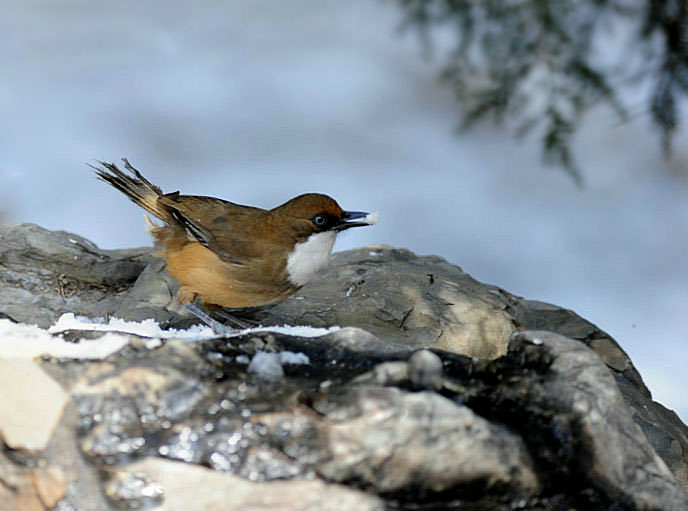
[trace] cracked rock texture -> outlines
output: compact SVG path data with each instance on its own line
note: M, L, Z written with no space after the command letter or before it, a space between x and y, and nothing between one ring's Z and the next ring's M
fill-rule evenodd
M332 266L295 296L269 308L236 311L243 319L263 323L346 327L314 340L265 332L193 342L172 339L159 342L124 334L117 352L96 360L70 357L68 350L33 361L11 359L23 327L17 326L10 343L0 338L0 381L22 382L22 390L3 384L11 413L0 409L0 509L104 511L122 509L274 510L353 509L559 510L688 509L688 430L675 414L656 403L627 355L611 337L569 310L511 295L502 289L477 282L459 268L437 257L419 257L405 250L376 246L335 254ZM148 249L104 251L77 235L24 224L0 226L0 319L48 326L64 312L138 320L153 317L166 326L181 327L192 323L174 301L176 285ZM289 356L270 358L279 368L267 379L250 361L281 352L304 354L309 364L291 364ZM102 333L71 331L68 338L82 343L98 342ZM45 397L46 406L33 399L37 392Z

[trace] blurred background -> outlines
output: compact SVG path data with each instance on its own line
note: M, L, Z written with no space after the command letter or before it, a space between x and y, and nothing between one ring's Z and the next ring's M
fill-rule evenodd
M515 141L506 130L487 126L457 135L459 113L451 92L438 81L439 64L423 52L415 37L399 35L401 12L396 3L367 0L218 1L171 0L166 2L67 0L57 3L38 0L5 0L0 27L0 207L3 222L30 222L83 235L106 249L149 245L141 210L94 177L87 165L98 159L116 161L125 156L162 190L223 197L236 202L269 208L307 190L332 194L345 209L381 211L381 224L340 237L337 251L375 242L408 248L419 254L439 254L480 280L519 295L568 307L616 337L640 371L656 399L688 421L688 137L679 132L671 160L664 160L648 116L639 115L622 124L608 109L591 110L573 144L586 185L580 189L564 171L542 165L538 138Z

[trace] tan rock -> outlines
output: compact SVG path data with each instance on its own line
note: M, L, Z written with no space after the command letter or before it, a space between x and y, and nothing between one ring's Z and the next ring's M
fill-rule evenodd
M625 371L630 365L630 360L616 343L607 338L600 338L598 339L592 339L589 344L590 348L609 366L618 371Z
M39 367L35 362L28 360L10 360L0 359L0 388L5 389L0 395L0 434L7 445L12 448L33 451L40 451L46 448L68 400L68 396L61 386Z
M181 377L174 371L169 369L158 371L154 369L141 367L131 367L109 378L92 381L85 379L78 382L72 389L73 394L85 395L108 394L116 392L122 395L135 396L144 396L147 400L152 401L156 399L159 392L169 385L170 372L174 372L174 376Z
M369 511L381 511L385 508L381 500L365 493L334 484L327 484L320 480L298 480L255 483L228 473L221 473L201 466L155 458L148 458L140 462L127 466L127 470L146 474L162 485L164 493L164 502L159 511L187 511L192 510L215 511L339 511L346 510Z
M66 488L66 477L62 470L56 467L51 467L32 470L17 466L5 460L0 460L2 467L0 471L0 509L10 511L45 511L53 508L64 496Z
M509 339L515 328L511 317L504 312L503 307L490 302L460 293L454 286L448 285L437 295L448 304L442 323L442 332L435 347L477 358L494 359L506 353Z
M37 495L46 509L51 509L64 497L66 489L66 477L63 471L56 467L50 467L46 469L35 470L33 474L33 485Z
M320 437L326 440L330 455L315 470L326 479L340 482L357 481L370 485L383 494L402 490L408 488L428 489L438 492L479 483L511 487L520 493L532 494L538 491L540 484L525 445L519 437L506 429L491 424L468 408L457 404L433 392L408 393L394 387L361 386L337 396L331 401L316 402L316 409L326 413L325 418L318 422Z

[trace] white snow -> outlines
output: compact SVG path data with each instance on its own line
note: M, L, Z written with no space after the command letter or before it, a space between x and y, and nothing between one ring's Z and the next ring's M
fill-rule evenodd
M253 357L248 367L248 372L256 375L258 378L270 381L275 381L281 379L284 375L284 371L281 364L279 354L275 353L257 352Z
M283 364L298 365L309 364L310 360L308 356L301 352L294 352L286 350L278 353L280 362Z
M14 323L7 319L0 319L0 358L9 359L19 358L24 359L47 355L62 358L89 359L100 359L118 351L129 343L129 338L126 334L133 334L148 338L144 345L149 349L154 349L162 345L162 339L180 339L195 341L219 337L216 333L207 326L195 325L186 330L164 329L152 318L139 322L132 322L113 317L106 323L103 318L92 319L67 313L61 316L56 323L47 329L32 325ZM272 332L302 337L319 337L339 329L340 327L322 328L283 325L271 327L260 327L236 331L234 336L258 332ZM92 340L80 340L76 342L68 342L61 338L59 334L68 330L98 331L107 332L102 337ZM275 354L277 364L307 364L311 361L305 354L285 351ZM249 363L248 357L244 363Z
M310 364L309 357L303 353L297 353L290 351L284 351L275 353L261 352L256 352L249 364L247 369L249 373L256 375L258 378L269 381L276 381L284 377L284 371L282 366L288 364L295 365ZM236 361L241 362L239 356Z
M195 325L185 330L170 329L164 330L154 319L147 319L140 322L127 321L112 316L106 324L103 318L92 319L82 316L76 316L72 313L64 313L55 324L48 329L48 333L58 333L66 330L113 331L127 333L147 337L162 339L174 338L178 339L197 340L209 339L219 336L210 327L203 325ZM259 332L272 332L301 337L318 337L339 330L338 326L323 328L305 326L277 325L236 330L233 336Z
M370 225L374 225L378 223L379 221L379 212L375 211L377 212L370 213L365 217L363 221L368 224Z
M0 319L0 358L9 359L30 359L45 355L63 358L86 359L98 359L106 357L128 344L129 340L127 336L114 333L108 333L98 339L85 342L69 342L51 335L48 331L33 325L16 324L6 319Z
M235 335L240 335L257 332L272 332L299 337L311 338L318 337L340 330L342 327L336 326L325 328L298 325L294 326L288 325L275 325L277 326L256 327L238 331Z
M132 322L113 317L106 323L100 318L94 320L81 316L76 316L72 313L64 313L55 324L48 329L48 333L56 333L71 329L95 331L114 331L139 335L145 337L164 339L174 338L181 339L197 340L217 337L216 333L209 327L200 325L195 325L186 330L179 330L173 329L163 330L155 320L147 319L140 322Z

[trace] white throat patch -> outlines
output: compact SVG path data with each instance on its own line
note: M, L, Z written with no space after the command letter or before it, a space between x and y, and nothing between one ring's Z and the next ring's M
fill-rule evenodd
M289 280L295 285L302 286L309 282L314 275L328 263L331 250L332 250L337 234L334 230L312 234L306 241L296 244L293 251L289 255L287 261L287 270Z

